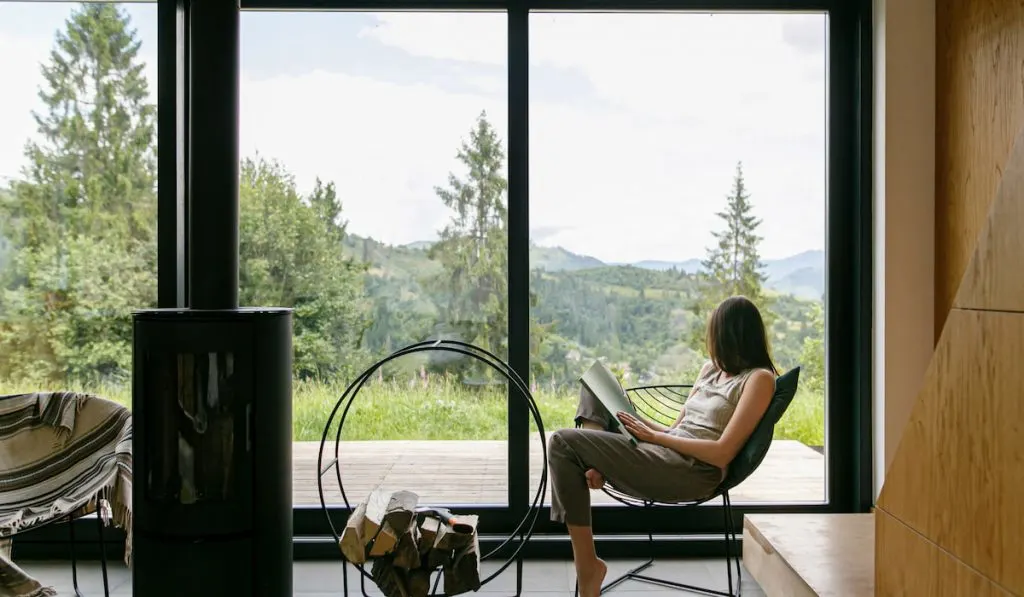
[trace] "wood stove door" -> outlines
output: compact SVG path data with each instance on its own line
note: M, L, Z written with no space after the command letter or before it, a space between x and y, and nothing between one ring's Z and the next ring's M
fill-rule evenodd
M252 530L253 476L252 413L254 409L252 335L251 327L241 322L156 323L141 343L141 395L134 398L143 454L136 455L146 460L147 479L141 479L143 504L136 508L136 524L148 532L191 537L244 533Z

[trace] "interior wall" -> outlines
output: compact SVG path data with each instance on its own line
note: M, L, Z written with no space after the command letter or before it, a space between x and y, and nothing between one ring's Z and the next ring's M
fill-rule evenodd
M1024 243L1024 123L1024 5L1012 0L936 0L934 283L933 332L938 339L935 353L913 402L911 417L903 431L876 507L875 595L991 595L1024 594L1024 548L1019 540L1024 530L1019 504L1024 485L1019 466L1024 459L1024 403L1018 397L1024 381L1024 281L1019 272Z
M934 330L937 338L945 322L994 197L1015 137L1024 122L1024 4L1013 0L936 0L936 154L935 241L936 245Z
M934 348L935 188L935 0L875 0L873 5L874 31L874 239L874 391L875 493L876 497L894 456Z

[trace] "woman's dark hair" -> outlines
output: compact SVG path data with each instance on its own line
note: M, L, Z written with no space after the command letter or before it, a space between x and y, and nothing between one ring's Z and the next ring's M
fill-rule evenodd
M764 323L761 315L754 303L744 296L733 296L722 301L715 309L709 318L706 335L706 345L712 362L717 368L730 374L735 375L752 368L764 368L779 373L772 361Z

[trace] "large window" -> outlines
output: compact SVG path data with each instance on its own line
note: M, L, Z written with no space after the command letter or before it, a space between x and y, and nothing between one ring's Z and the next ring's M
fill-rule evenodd
M551 430L572 425L579 394L578 377L598 358L616 372L624 387L692 383L707 357L703 337L708 314L720 300L736 293L754 299L767 321L773 355L780 372L801 365L800 392L778 427L774 444L759 470L731 494L735 502L822 502L825 498L825 301L827 16L823 14L611 14L533 13L530 19L530 205L531 375L546 423ZM598 491L594 501L616 503Z
M156 113L156 4L0 2L0 80L5 81L0 103L0 393L76 388L130 404L131 310L156 305L157 280Z
M253 13L242 18L240 265L241 304L294 306L294 504L319 505L315 473L322 429L330 409L352 379L374 361L415 341L449 337L481 346L508 358L508 288L506 18L503 13ZM360 499L375 485L418 491L424 501L452 504L506 504L508 493L508 419L506 383L491 371L456 355L420 354L394 360L361 391L343 430L342 473L349 499ZM332 482L326 499L341 505L341 496Z
M693 2L639 3L614 0L438 0L241 0L239 302L294 308L293 481L297 536L323 533L315 469L322 424L349 382L369 364L412 342L451 337L481 345L508 359L529 381L548 431L572 425L581 373L597 358L611 366L625 384L690 383L705 357L701 337L708 310L728 293L754 295L762 307L779 369L802 366L801 389L760 472L734 492L743 512L789 509L817 511L856 509L870 500L869 409L870 266L866 136L864 16L840 0L791 0L750 13L750 2L708 2L717 12L668 12ZM130 403L132 309L188 303L189 259L187 68L190 19L169 3L0 2L0 349L0 394L54 388L82 389ZM499 378L466 359L435 356L400 358L376 374L352 409L343 436L342 467L349 499L356 502L375 484L418 491L425 501L474 509L489 532L509 531L519 521L545 464L526 411ZM594 517L602 533L635 533L652 514L605 504ZM668 533L707 532L713 511L657 516ZM157 32L160 28L161 117L177 125L160 128L161 190L157 202ZM562 533L543 513L538 530ZM328 487L327 502L342 505L335 487Z

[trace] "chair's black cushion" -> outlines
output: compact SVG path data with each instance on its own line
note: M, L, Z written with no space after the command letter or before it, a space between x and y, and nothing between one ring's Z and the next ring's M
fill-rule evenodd
M748 440L730 464L726 478L719 487L717 494L735 487L753 473L763 460L771 444L775 426L782 417L793 400L798 386L800 367L795 367L777 378L775 392L763 417Z

